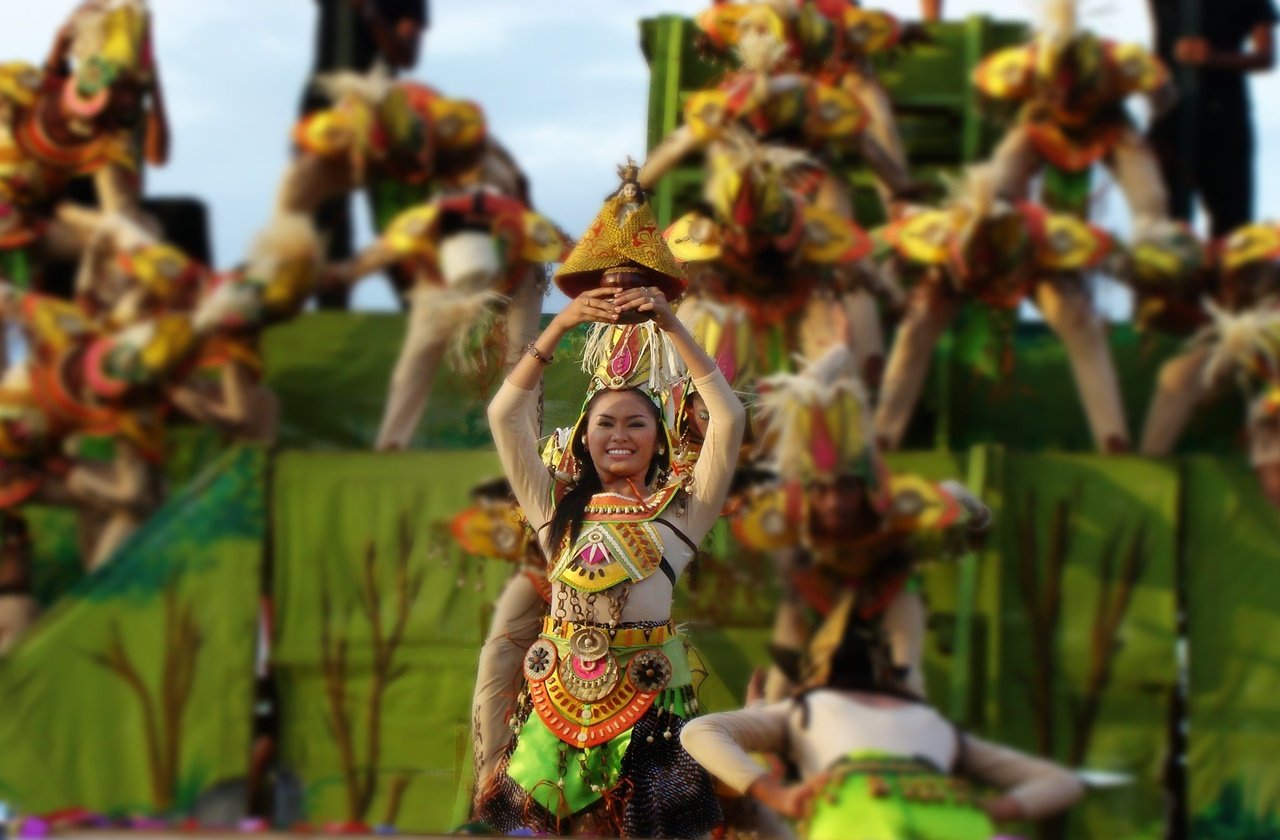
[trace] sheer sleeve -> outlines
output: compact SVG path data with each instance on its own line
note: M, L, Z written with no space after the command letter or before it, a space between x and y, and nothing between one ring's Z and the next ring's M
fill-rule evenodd
M686 534L696 544L711 530L722 511L736 466L745 426L745 409L721 372L716 370L695 380L694 384L705 401L709 417L709 424L702 448L693 471Z
M789 701L737 711L711 714L697 718L687 723L681 733L681 742L687 752L710 773L738 792L745 793L756 780L769 772L748 754L752 752L783 753L787 742L787 718L791 705Z
M1074 773L1048 760L1030 755L965 734L960 769L965 775L996 787L1020 802L1028 819L1037 820L1067 809L1084 795L1084 785Z
M500 460L517 500L535 531L540 530L550 518L552 513L551 492L553 477L540 458L538 444L541 434L538 406L538 391L528 391L505 380L488 407L487 416Z

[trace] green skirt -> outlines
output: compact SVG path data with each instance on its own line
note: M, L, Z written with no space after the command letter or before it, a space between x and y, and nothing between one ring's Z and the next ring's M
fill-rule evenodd
M973 789L965 780L944 774L924 762L885 755L860 753L847 757L834 766L832 780L816 798L803 832L807 840L990 840L996 833L990 819L977 805Z

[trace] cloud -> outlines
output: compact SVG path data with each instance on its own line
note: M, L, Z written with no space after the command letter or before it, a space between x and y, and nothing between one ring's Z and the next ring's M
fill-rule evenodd
M500 52L521 43L537 44L540 63L573 63L574 57L582 52L594 52L598 40L608 40L623 32L634 33L641 18L669 13L693 14L705 5L704 0L630 0L624 3L593 0L561 0L557 2L532 3L525 0L484 0L484 2L439 4L433 11L433 20L427 43L427 55L450 59L479 57L491 60L500 57Z

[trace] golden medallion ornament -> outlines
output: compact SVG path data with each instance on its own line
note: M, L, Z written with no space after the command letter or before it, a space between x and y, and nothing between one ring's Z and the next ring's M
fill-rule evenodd
M572 635L569 641L570 650L573 655L588 662L593 662L608 654L609 648L609 637L602 629L595 627L580 627Z
M604 655L593 659L587 659L574 654L561 662L558 671L559 678L565 689L576 699L589 703L597 701L609 695L619 683L620 671L616 658L607 653L607 646Z

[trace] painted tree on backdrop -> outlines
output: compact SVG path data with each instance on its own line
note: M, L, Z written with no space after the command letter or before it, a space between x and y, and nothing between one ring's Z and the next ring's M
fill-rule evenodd
M198 626L191 599L179 601L175 580L164 591L164 629L162 658L158 685L151 686L130 654L118 619L111 622L108 640L102 650L89 656L92 661L118 678L125 684L141 708L152 802L155 813L169 813L179 804L178 789L183 766L182 757L185 712L191 697L203 636Z
M335 609L330 581L322 571L320 631L321 661L326 697L326 721L337 748L346 792L348 821L364 825L378 791L382 738L382 711L386 692L408 669L395 661L410 615L422 589L426 569L413 562L414 542L407 516L400 515L395 554L390 564L391 586L384 593L385 562L380 560L376 542L367 540L354 602ZM353 605L368 625L370 651L369 684L361 711L357 709L351 686L353 675L349 667L348 649L352 638L345 615ZM401 772L392 780L382 825L394 825L403 796L413 778ZM357 741L357 731L363 728L363 737Z
M1077 484L1071 498L1059 498L1053 502L1047 534L1047 545L1042 545L1037 523L1037 495L1030 490L1010 520L1017 523L1015 565L1021 603L1030 629L1031 667L1030 680L1037 752L1051 758L1059 755L1057 736L1060 729L1056 699L1059 679L1057 645L1065 592L1064 577L1072 547L1072 536L1082 526L1078 516L1082 486ZM1066 727L1069 734L1064 757L1067 766L1083 767L1120 646L1119 633L1144 569L1145 523L1139 523L1130 536L1123 525L1108 532L1099 560L1098 587L1091 617L1083 610L1072 610L1072 617L1089 618L1089 650L1084 685L1071 687ZM1063 840L1069 832L1066 813L1040 826L1040 840Z

